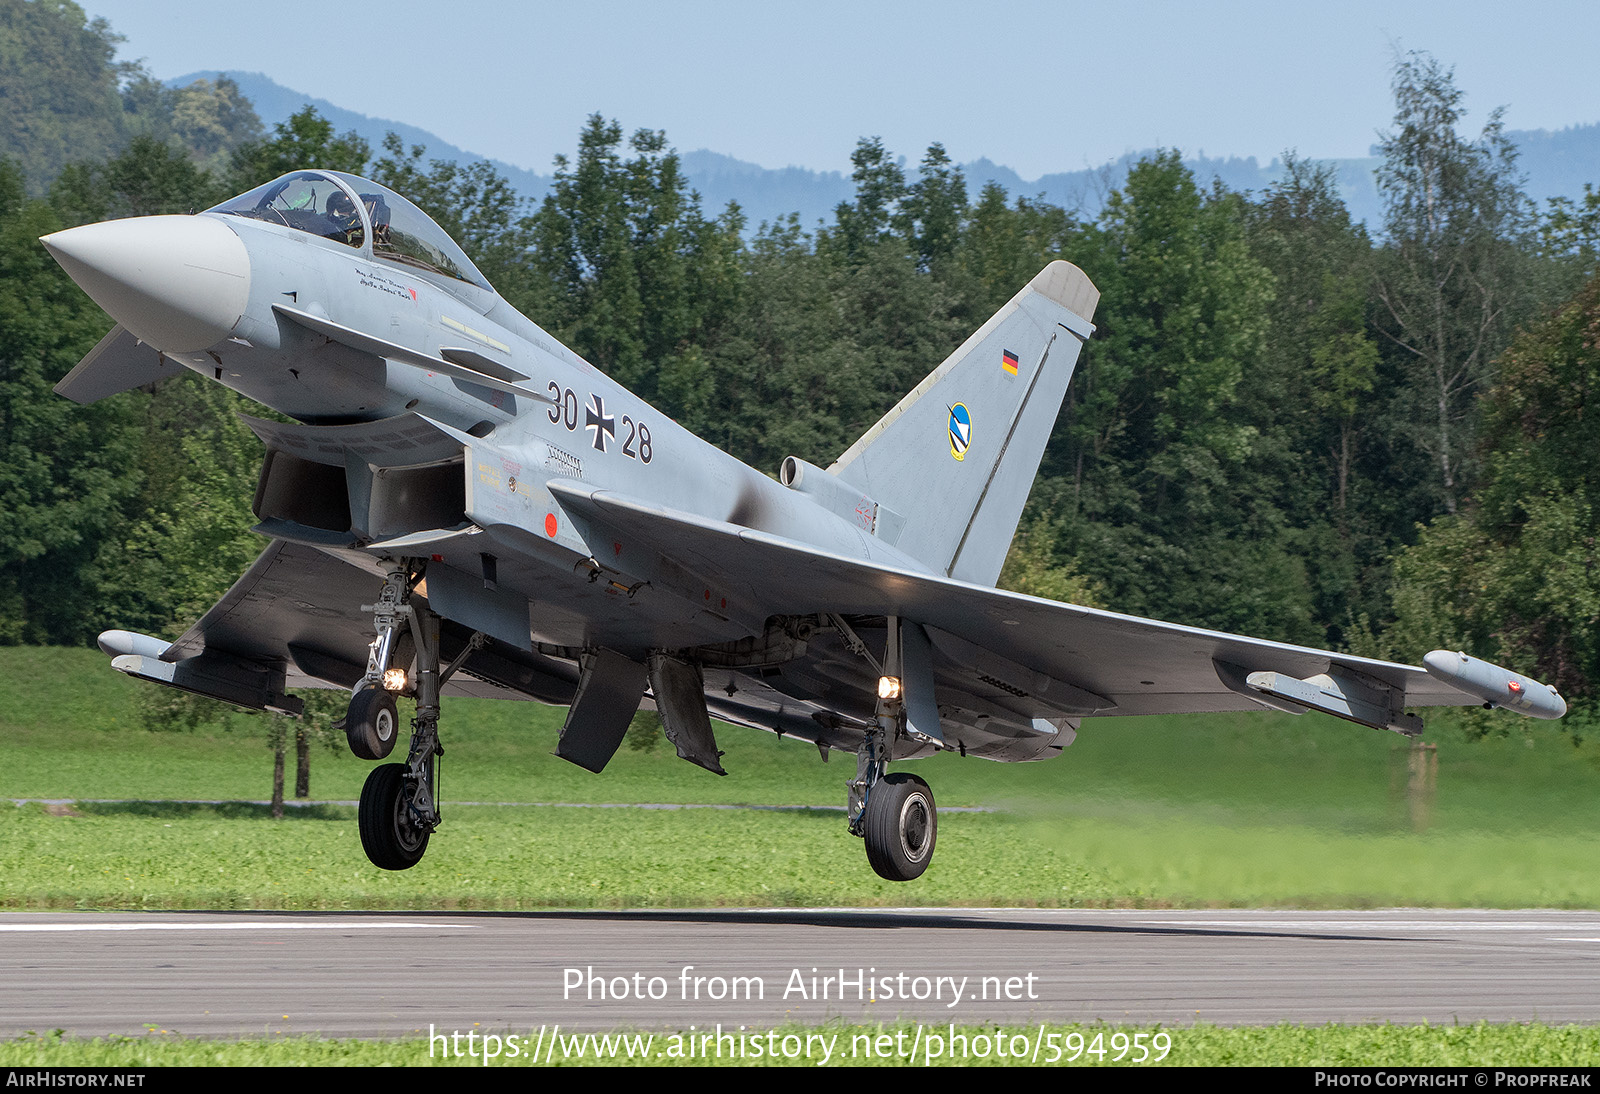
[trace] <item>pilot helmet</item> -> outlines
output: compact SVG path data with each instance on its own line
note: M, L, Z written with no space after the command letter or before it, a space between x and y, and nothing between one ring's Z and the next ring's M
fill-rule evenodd
M353 218L357 216L355 205L347 195L341 190L335 189L328 199L325 209L326 215L336 218Z

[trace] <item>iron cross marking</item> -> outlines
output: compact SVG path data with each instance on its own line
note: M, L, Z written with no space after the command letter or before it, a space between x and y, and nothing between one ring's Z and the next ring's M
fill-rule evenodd
M586 428L593 431L591 439L593 447L601 453L606 452L606 440L608 436L614 439L615 435L614 417L605 414L602 397L597 394L591 394L589 404L585 409Z

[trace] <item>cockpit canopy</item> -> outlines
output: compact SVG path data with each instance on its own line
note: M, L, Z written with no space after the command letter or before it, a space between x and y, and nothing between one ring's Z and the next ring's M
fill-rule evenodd
M249 218L305 232L425 273L465 282L493 292L487 280L446 232L417 206L385 186L341 172L325 171L296 171L214 207L210 212Z

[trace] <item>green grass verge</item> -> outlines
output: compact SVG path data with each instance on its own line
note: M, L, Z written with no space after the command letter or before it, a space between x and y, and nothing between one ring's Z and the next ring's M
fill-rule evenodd
M135 724L133 689L96 651L0 649L0 734L8 749L0 786L3 797L79 799L73 809L0 808L0 905L16 908L483 908L858 904L1062 906L1379 906L1600 907L1600 872L1592 869L1600 832L1600 751L1544 724L1507 719L1513 737L1472 742L1435 715L1436 772L1420 778L1408 741L1312 715L1090 720L1060 760L1010 766L944 756L916 763L942 806L989 806L999 813L941 813L938 856L925 878L894 886L872 876L836 809L788 812L446 806L446 821L420 867L397 875L372 869L360 851L351 808L314 806L275 823L251 805L176 806L171 799L265 800L272 764L261 720L238 714L195 733L152 733ZM805 743L730 727L719 728L728 779L678 761L665 743L650 753L624 748L599 777L550 756L562 712L530 703L459 701L447 705L442 787L446 802L671 803L840 806L854 766L843 756L825 765ZM354 800L371 765L319 746L311 763L314 798ZM161 805L87 805L92 798L169 800Z
M52 815L39 806L0 809L0 903L9 908L248 909L520 909L554 907L634 907L900 905L1075 905L1123 903L1125 890L1007 816L952 814L941 832L938 867L913 887L884 882L865 867L860 842L847 835L840 812L779 813L711 810L574 809L555 807L453 807L421 866L399 874L373 869L360 848L353 808L328 806L295 812L274 824L261 806L151 805L78 805L75 815Z
M753 1066L817 1066L824 1063L852 1066L1019 1066L1269 1066L1590 1067L1600 1051L1600 1027L1529 1024L1314 1026L1283 1024L1269 1027L1054 1025L1039 1027L868 1025L832 1022L817 1027L789 1026L725 1042L721 1058L686 1031L629 1031L589 1035L564 1033L553 1049L551 1031L505 1031L495 1035L493 1066ZM38 1034L0 1043L0 1067L304 1066L486 1066L479 1046L474 1054L446 1057L444 1046L424 1038L389 1041L295 1037L230 1040L181 1039L155 1032L144 1038L77 1039Z

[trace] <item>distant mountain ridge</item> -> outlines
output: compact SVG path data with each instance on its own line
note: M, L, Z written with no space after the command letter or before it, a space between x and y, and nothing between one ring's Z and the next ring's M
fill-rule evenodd
M836 205L853 197L854 187L848 175L796 167L767 168L704 149L679 154L686 175L708 213L715 214L731 200L739 203L752 227L797 213L804 228L831 219ZM340 132L354 130L378 149L385 134L394 131L406 145L423 145L428 158L471 162L486 158L458 147L425 130L396 120L370 117L289 89L261 73L202 71L166 81L179 87L201 78L231 77L250 100L266 126L278 124L309 103ZM1556 196L1580 197L1584 183L1600 183L1600 122L1556 130L1509 131L1507 135L1518 147L1528 193L1539 201ZM1088 217L1098 212L1106 194L1122 185L1129 168L1148 152L1131 152L1101 167L1051 173L1031 181L985 158L961 165L971 199L991 180L1013 196L1039 197ZM1264 166L1253 157L1212 158L1201 155L1183 159L1203 188L1216 178L1233 191L1260 191L1281 177L1284 165L1277 157ZM1380 159L1373 156L1328 161L1337 168L1341 192L1353 218L1374 227L1382 222L1381 207L1373 176ZM546 194L554 177L490 158L489 162L522 193L536 202ZM923 150L897 150L911 166Z

